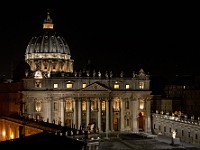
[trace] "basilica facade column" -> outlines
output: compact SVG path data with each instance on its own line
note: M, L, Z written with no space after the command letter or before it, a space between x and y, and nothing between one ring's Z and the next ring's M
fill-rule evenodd
M86 108L87 106L86 115L86 128L89 124L90 122L90 100L88 98L86 102L87 103Z
M120 131L124 131L124 123L125 125L124 118L125 104L125 102L122 98L121 100L121 105L120 114L121 112L120 117L120 123L121 121L120 127Z
M60 113L60 120L61 118L60 122L61 120L61 125L64 126L65 118L65 114L63 113L65 113L64 109L65 111L64 106L64 98L61 98L60 107L61 108Z
M81 116L82 117L81 111L82 113L81 106L81 99L78 99L77 104L78 102L78 113L77 118L78 116L78 122L77 127L80 128L81 124L81 118L82 120Z
M79 126L77 126L77 121L76 123L77 118L77 114L76 101L77 100L73 99L73 125L75 125L75 128L79 128Z
M43 121L52 122L52 107L53 103L52 105L53 101L52 103L52 97L47 97L47 103L46 107L47 105L46 112L46 116L45 114L46 118L44 118L45 120Z
M29 96L26 104L27 108L27 112L29 119L33 118L33 113L35 110L34 104L35 106L34 101L34 97L30 96L30 98Z
M106 99L106 132L110 131L109 130L109 126L110 118L109 115L110 117L109 108L109 99Z
M146 100L146 111L147 109L146 114L145 122L147 122L146 125L146 132L151 133L151 100L152 99L148 98Z
M135 97L131 102L132 103L131 106L133 108L131 114L132 112L132 131L134 132L138 132L138 111L137 113L138 106L138 102Z
M109 118L110 122L110 125L111 131L114 131L113 123L114 121L113 122L114 118L113 105L114 102L113 99L110 101L110 107L109 105L110 109L110 116L112 117Z
M102 114L101 109L102 111L101 99L99 99L98 102L98 126L97 126L99 130L100 133L102 129L101 128L101 120L102 119L101 115L102 117L101 112Z

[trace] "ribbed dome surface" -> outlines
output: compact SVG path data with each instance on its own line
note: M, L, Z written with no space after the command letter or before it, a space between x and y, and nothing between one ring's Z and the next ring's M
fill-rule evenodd
M43 36L33 37L31 39L28 45L26 50L26 54L35 53L59 53L66 54L70 55L70 51L68 45L63 37L59 36L54 35L56 34L45 33Z

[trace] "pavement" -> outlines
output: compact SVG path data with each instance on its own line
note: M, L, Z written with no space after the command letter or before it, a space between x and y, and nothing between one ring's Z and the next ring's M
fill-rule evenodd
M152 138L146 138L136 139L126 138L126 139L118 137L110 137L102 138L102 141L101 139L99 150L200 150L200 146L194 145L189 143L181 142L177 145L172 145L172 140L170 137L162 136L164 135L153 136L152 134ZM150 134L149 136L151 136Z

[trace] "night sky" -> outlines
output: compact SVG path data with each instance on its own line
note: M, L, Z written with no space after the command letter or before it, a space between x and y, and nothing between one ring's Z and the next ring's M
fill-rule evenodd
M131 75L133 71L138 71L142 68L151 75L171 76L177 74L193 74L200 75L199 60L199 46L200 40L199 32L200 24L199 9L196 10L197 4L186 4L181 3L177 4L147 4L143 3L139 4L121 2L110 3L81 3L72 4L68 2L61 1L45 3L42 1L38 2L34 1L27 1L27 3L17 4L7 2L1 6L0 15L1 22L0 25L0 46L1 44L0 66L1 70L0 75L10 76L10 72L19 62L24 61L24 56L26 48L31 37L42 30L42 25L46 15L47 9L50 9L50 13L58 35L63 36L67 41L71 51L71 57L75 60L74 69L78 70L84 67L87 63L89 59L93 65L100 70L106 70L118 73L122 71L126 72Z

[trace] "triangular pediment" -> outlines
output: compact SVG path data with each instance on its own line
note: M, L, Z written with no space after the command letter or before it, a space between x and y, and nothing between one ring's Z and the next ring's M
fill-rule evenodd
M96 82L94 83L93 83L89 85L82 89L84 91L110 91L110 90L106 85Z

